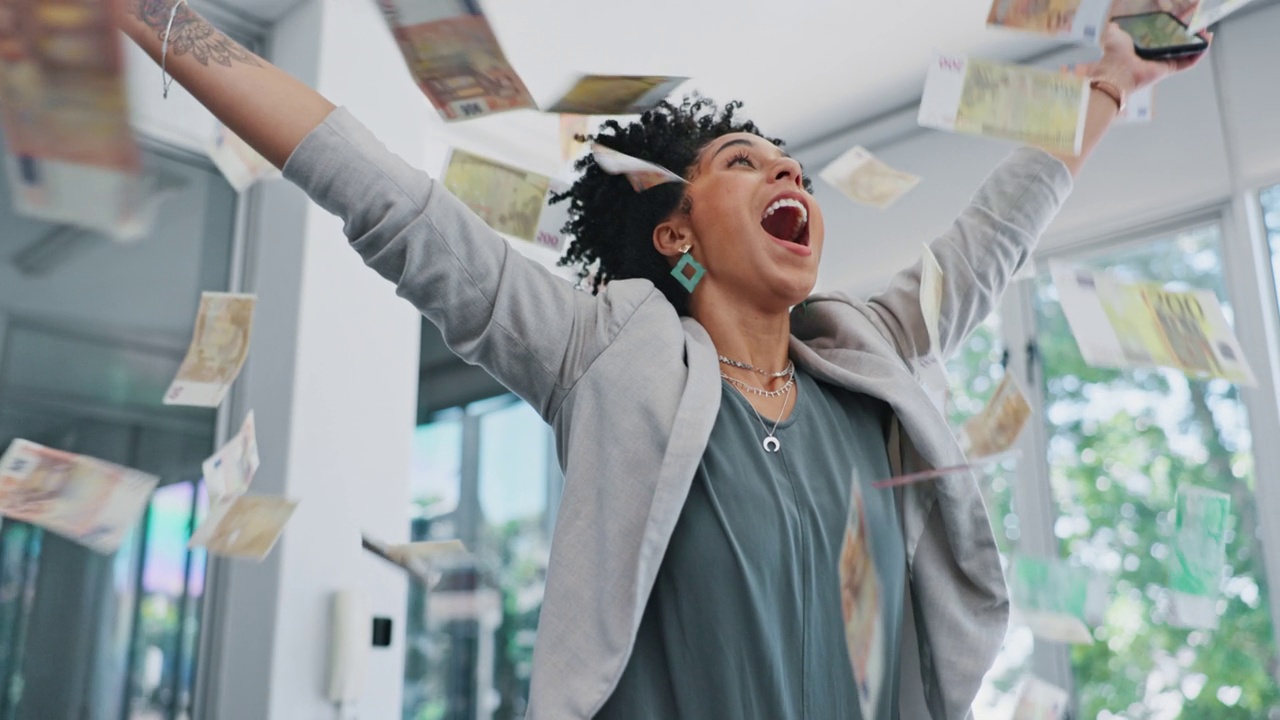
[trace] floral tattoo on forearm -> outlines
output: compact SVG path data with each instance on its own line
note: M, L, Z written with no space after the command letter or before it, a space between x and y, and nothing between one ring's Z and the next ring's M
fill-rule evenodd
M176 56L189 55L206 67L212 62L228 67L236 63L262 67L257 57L223 33L183 3L174 15L169 46ZM169 22L176 0L130 0L132 14L157 32L157 36L162 38L169 27Z

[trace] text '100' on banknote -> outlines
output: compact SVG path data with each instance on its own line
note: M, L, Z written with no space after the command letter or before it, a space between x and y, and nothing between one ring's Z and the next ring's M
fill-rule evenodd
M918 117L920 126L955 132L1010 140L1065 154L1078 155L1082 149L1085 120L1089 96L1086 79L1062 73L959 56L939 56L930 67Z

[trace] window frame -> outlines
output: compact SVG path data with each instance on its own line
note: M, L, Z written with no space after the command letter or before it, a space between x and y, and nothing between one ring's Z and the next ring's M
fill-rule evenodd
M1033 256L1043 271L1051 260L1078 261L1164 238L1175 233L1215 224L1220 228L1222 269L1233 314L1233 328L1258 379L1258 387L1239 389L1254 438L1280 437L1280 401L1276 381L1280 376L1280 300L1258 194L1265 184L1215 204L1091 238L1053 244ZM1013 507L1019 518L1021 550L1030 554L1059 558L1059 544L1053 529L1058 516L1053 498L1048 463L1048 431L1043 422L1031 422L1018 440L1023 459L1015 469ZM1007 372L1016 372L1027 388L1034 418L1044 418L1043 370L1036 352L1035 298L1033 282L1021 282L1011 286L1000 303L1001 339L1009 350ZM1055 643L1036 643L1031 660L1030 672L1070 692L1073 716L1079 712L1069 646ZM1258 527L1264 555L1262 566L1270 587L1269 608L1273 627L1280 632L1280 526L1267 522ZM1280 514L1280 484L1260 472L1256 476L1254 498L1263 514ZM1252 450L1256 468L1280 467L1280 443L1254 442Z

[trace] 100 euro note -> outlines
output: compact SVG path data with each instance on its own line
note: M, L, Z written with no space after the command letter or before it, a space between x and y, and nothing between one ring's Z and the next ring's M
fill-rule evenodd
M0 0L0 117L8 150L5 161L15 211L30 217L105 231L121 239L137 239L148 229L138 215L144 202L139 151L132 134L124 78L123 48L111 18L122 0L49 3L36 0Z
M126 535L138 522L159 480L154 476L96 459L48 448L19 438L13 441L0 461L0 515L37 525L103 554L115 553Z
M447 121L464 120L499 112L536 106L524 83L508 61L487 19L473 0L377 0L415 80L441 116Z
M1178 627L1212 629L1218 626L1217 604L1226 563L1227 537L1230 518L1230 497L1223 493L1195 486L1179 487L1175 501L1175 531L1170 562L1170 624Z
M1156 283L1129 283L1110 274L1053 262L1051 271L1063 310L1083 357L1091 366L1121 368L1164 366L1177 369L1192 376L1223 378L1242 385L1256 385L1256 380L1230 327L1215 294L1209 290L1171 291Z
M1112 0L994 0L990 9L987 20L988 25L998 26L1073 40L1078 42L1097 43L1108 20Z
M838 575L846 642L863 718L877 718L877 707L885 669L885 641L881 610L883 595L869 535L862 495L855 479L851 492L850 508L838 566Z
M921 182L919 177L893 168L877 158L863 147L857 146L846 152L822 170L819 176L853 201L879 209L886 209Z
M164 396L164 404L206 407L218 407L242 369L249 350L256 299L254 295L211 292L204 292L201 298L192 339L188 352L175 378Z
M222 498L210 505L209 513L193 534L188 546L192 548L204 547L212 554L255 560L262 560L276 544L298 503L284 498L267 496L242 495Z
M1106 589L1102 579L1087 568L1069 565L1061 560L1020 555L1014 557L1007 578L1015 617L1038 637L1052 641L1076 644L1092 644L1094 640L1088 622L1099 622L1107 600Z
M1085 79L1068 74L959 56L939 56L930 67L918 116L920 126L950 131L1017 141L1059 153L1077 155L1081 152L1089 93Z

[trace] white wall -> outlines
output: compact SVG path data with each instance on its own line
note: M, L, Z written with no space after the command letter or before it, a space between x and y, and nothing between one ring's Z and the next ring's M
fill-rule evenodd
M215 679L208 708L216 718L331 718L336 713L324 698L330 638L330 604L333 591L351 588L367 591L374 614L393 618L395 632L391 648L373 650L358 711L361 718L398 718L402 697L406 587L403 575L360 549L361 531L392 542L405 540L408 532L410 442L415 422L420 315L394 295L393 287L365 267L343 238L341 223L284 182L262 187L247 284L259 297L253 353L233 400L235 425L250 407L256 411L262 460L254 491L283 494L301 501L279 545L265 564L223 563L217 572L223 609L216 628L222 645L210 654ZM347 0L312 0L299 5L276 26L270 58L353 112L395 151L411 159L423 156L429 109L412 86L374 4Z
M1041 248L1052 248L1077 239L1112 232L1227 200L1233 190L1269 179L1280 180L1280 138L1273 118L1280 116L1280 84L1275 77L1280 64L1280 6L1273 5L1228 21L1218 30L1212 55L1192 71L1168 80L1156 89L1155 120L1148 125L1117 126L1104 139L1083 170L1072 196L1042 241ZM862 143L891 165L923 177L922 184L885 212L857 206L821 181L815 181L828 226L820 288L866 293L879 288L892 273L918 259L920 243L932 239L949 225L988 173L1013 146L1007 143L916 128L914 107L886 121L795 152L812 172L852 145ZM1057 57L1045 65L1058 65Z

